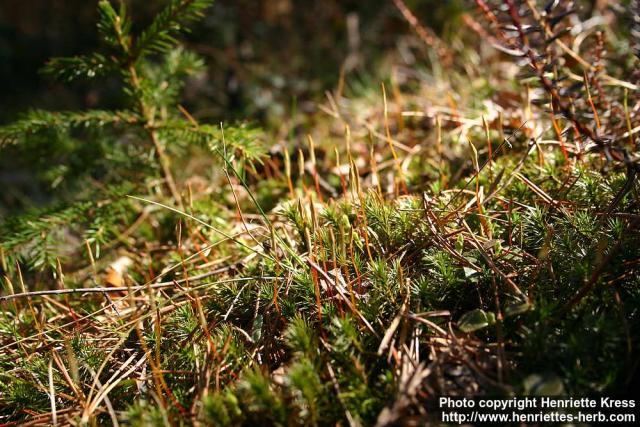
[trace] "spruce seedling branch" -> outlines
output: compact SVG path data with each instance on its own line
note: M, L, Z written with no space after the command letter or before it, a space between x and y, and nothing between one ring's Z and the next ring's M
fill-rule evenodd
M121 2L120 13L115 11L108 0L103 0L98 4L101 15L98 27L103 34L106 42L110 41L120 49L121 57L119 62L124 64L127 83L137 106L138 112L143 121L143 126L154 148L165 179L170 192L178 205L182 207L181 197L171 170L170 159L164 148L156 127L155 109L146 101L142 82L137 70L140 61L147 55L151 53L165 53L177 43L175 36L182 28L182 24L199 18L204 10L212 4L213 0L174 0L156 17L148 29L143 32L137 42L132 48L130 31L131 25L127 15L125 5ZM108 37L111 30L115 38Z
M101 44L94 52L67 58L55 58L49 61L43 70L48 75L67 83L82 80L98 83L97 79L106 77L120 81L125 101L123 107L117 110L56 111L32 110L15 122L0 128L0 149L14 144L27 155L35 154L29 147L39 143L38 148L54 154L45 154L56 159L56 150L67 149L69 160L81 156L86 147L94 147L82 170L83 176L59 175L70 168L61 157L62 166L48 161L40 173L51 177L52 185L70 189L70 205L56 206L57 211L65 213L64 224L76 229L90 218L98 229L115 229L119 222L118 217L87 217L85 209L78 209L76 205L82 202L75 187L87 188L85 177L92 179L92 165L109 170L109 176L83 194L84 198L99 197L92 193L124 193L119 188L126 186L128 194L145 191L149 171L146 167L158 168L171 198L180 210L184 210L181 194L172 169L172 162L186 146L221 146L222 135L215 126L203 125L196 129L180 114L179 97L186 77L204 69L204 63L198 56L179 47L177 37L188 30L188 25L203 17L212 0L172 0L137 37L132 32L132 19L123 1L115 8L113 1L101 0L98 4L98 32ZM49 264L54 267L51 241L56 230L46 230L41 233L19 233L14 230L29 230L29 224L7 230L6 247L8 256L25 259L42 259L46 262L31 263L40 267ZM245 125L229 126L227 145L236 152L241 153L248 162L260 160L263 150L256 131ZM147 147L151 147L155 161L148 161ZM34 246L43 254L34 257Z

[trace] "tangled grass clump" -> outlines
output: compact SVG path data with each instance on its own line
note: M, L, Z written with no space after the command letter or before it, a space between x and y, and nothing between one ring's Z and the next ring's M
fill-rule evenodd
M0 301L0 423L90 423L244 425L403 425L439 422L430 409L438 396L529 395L553 393L571 396L628 393L637 368L640 319L640 215L637 196L639 92L632 36L620 30L625 11L620 3L587 17L579 2L475 1L477 9L460 17L468 25L448 43L410 18L420 42L411 38L412 55L389 55L394 67L381 87L348 86L330 95L309 136L289 132L292 140L271 150L269 156L249 156L236 152L254 148L255 132L215 132L179 107L186 121L179 128L211 145L220 166L216 175L185 178L167 186L170 170L161 168L160 181L124 200L139 217L103 245L107 252L96 257L89 241L84 255L66 264L53 257L48 273L28 271L11 250L19 246L2 244L5 289ZM172 34L149 45L155 51L174 41ZM395 2L405 17L412 16L402 1ZM496 49L481 48L486 41Z

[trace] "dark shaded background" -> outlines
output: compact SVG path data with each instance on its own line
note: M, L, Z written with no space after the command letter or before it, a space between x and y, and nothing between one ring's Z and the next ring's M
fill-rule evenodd
M187 102L197 105L199 114L214 119L248 118L259 121L283 114L295 98L301 101L321 96L325 90L334 88L345 60L350 71L368 72L383 53L393 48L398 35L411 31L390 0L218 0L209 11L207 16L186 38L190 47L203 56L208 65L208 78L197 87L186 89ZM90 52L98 43L95 29L97 0L1 0L0 10L0 123L6 123L27 108L70 109L113 106L118 104L108 82L92 86L58 84L37 72L49 58ZM438 29L443 16L454 16L452 9L459 9L461 0L407 0L407 5L426 23ZM128 4L138 28L148 24L154 14L167 3L163 0L129 0Z
M184 90L183 105L200 120L210 122L246 120L269 129L282 129L282 123L291 123L292 109L306 113L313 112L316 104L309 101L324 100L325 92L336 87L343 69L350 81L361 79L369 82L377 89L380 76L379 63L412 30L396 8L392 0L218 0L184 38L187 48L198 53L207 65L206 76L191 80ZM120 108L123 102L118 78L113 77L87 83L58 83L39 71L49 58L90 53L99 45L96 28L98 0L0 0L0 126L16 119L28 109L79 110L94 108ZM0 217L34 206L44 206L59 196L59 190L52 191L49 182L38 179L40 169L50 168L52 159L46 143L41 145L42 153L32 150L26 156L23 147L7 147L0 152ZM441 33L444 23L454 30L463 0L405 0L407 5L423 23ZM134 34L139 33L169 1L165 0L126 0L134 23ZM296 115L296 124L306 116Z

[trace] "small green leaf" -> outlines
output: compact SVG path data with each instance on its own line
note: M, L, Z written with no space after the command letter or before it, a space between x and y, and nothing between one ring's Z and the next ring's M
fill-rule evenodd
M489 313L486 313L488 323L490 324L488 325L494 325L496 322L496 318L495 313L491 312L487 312Z
M527 302L520 302L516 303L510 304L505 308L505 317L510 317L518 315L526 312L530 310L532 306Z
M464 237L461 233L458 237L456 241L456 248L455 246L456 252L458 252L459 254L463 254L464 248Z
M531 395L546 396L559 396L565 393L564 385L562 379L554 374L546 374L542 375L536 374L531 374L524 379L523 384L526 393Z
M263 317L262 315L257 315L254 322L253 322L251 338L252 338L254 342L256 342L260 341L262 335Z
M469 278L477 274L478 273L475 269L468 267L464 266L463 269L465 276L465 277Z
M468 312L462 315L458 321L458 328L462 331L467 333L482 329L488 326L492 323L490 318L485 311L480 309L476 309ZM495 317L493 320L495 321Z

